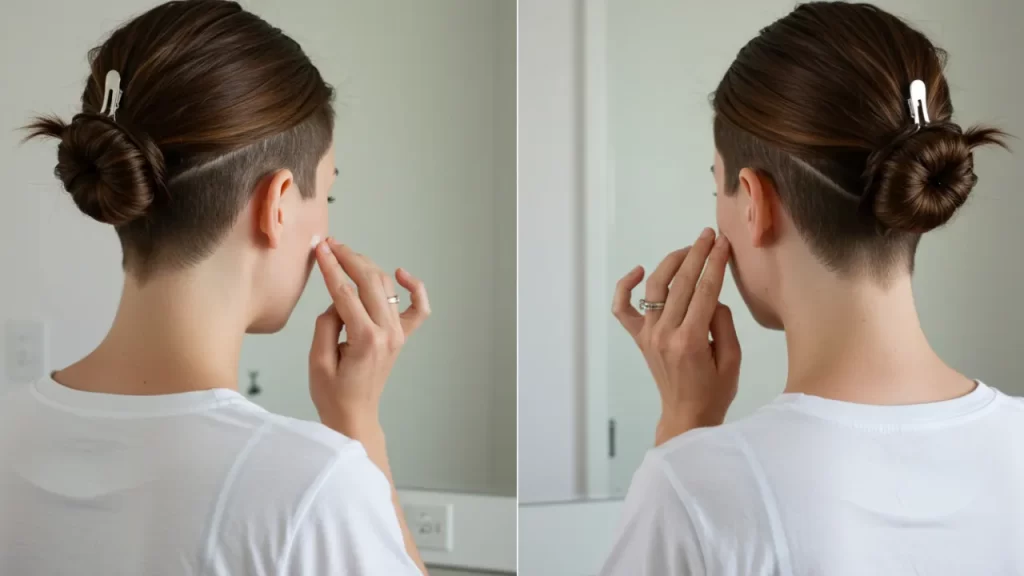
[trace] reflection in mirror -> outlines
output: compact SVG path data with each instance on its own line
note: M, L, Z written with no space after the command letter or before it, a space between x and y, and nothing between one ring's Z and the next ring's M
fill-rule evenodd
M302 1L290 3L251 0L249 8L294 35L337 91L335 153L339 175L330 193L338 200L330 206L330 235L371 257L385 272L403 267L422 279L429 290L432 316L406 344L384 392L381 416L397 487L515 496L515 3L507 0L443 0L419 3ZM276 335L248 337L243 350L239 388L250 388L250 372L258 372L260 394L253 399L273 411L305 419L317 419L306 381L306 364L313 322L331 300L316 270L287 327Z

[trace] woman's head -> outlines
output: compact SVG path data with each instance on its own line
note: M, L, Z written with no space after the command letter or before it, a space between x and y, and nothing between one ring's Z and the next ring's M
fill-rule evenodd
M952 121L953 107L944 73L945 53L905 22L871 5L836 2L806 3L766 28L741 50L713 96L719 227L734 245L733 271L745 300L759 323L781 328L776 292L785 270L794 270L793 259L805 257L841 277L885 284L911 272L920 234L946 223L966 200L977 179L973 172L973 149L984 144L1002 144L1000 131L984 128L963 129ZM929 122L916 125L908 102L911 82L919 79L926 85Z
M311 236L327 231L326 192L332 182L333 91L295 41L232 1L191 0L167 2L124 24L89 54L90 70L78 113L69 123L50 117L37 119L29 128L29 137L48 136L59 140L56 174L81 211L95 219L114 226L122 243L125 272L140 284L156 275L195 267L223 249L233 251L232 258L253 277L251 331L273 331L284 325L309 276ZM103 110L105 79L110 70L119 71L123 93L114 117Z

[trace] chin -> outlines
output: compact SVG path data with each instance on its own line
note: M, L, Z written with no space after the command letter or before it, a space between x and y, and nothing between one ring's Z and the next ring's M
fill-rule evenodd
M283 329L286 325L290 316L290 310L289 313L274 315L269 315L258 319L251 324L246 330L246 334L272 334L278 332Z
M780 318L772 311L765 309L758 309L748 305L752 315L757 323L761 326L768 329L781 331L784 330L784 326Z
M756 322L762 327L773 330L784 330L784 326L782 320L772 307L765 302L752 296L745 290L741 287L739 291L744 302Z

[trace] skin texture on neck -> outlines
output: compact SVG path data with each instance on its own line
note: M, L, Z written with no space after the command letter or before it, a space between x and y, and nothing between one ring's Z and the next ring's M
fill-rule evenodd
M119 307L111 329L97 348L85 358L54 375L55 380L66 386L83 391L132 395L158 395L219 388L236 389L242 341L252 314L249 298L251 291L246 284L251 275L248 259L230 255L231 250L219 250L201 264L182 270L157 274L141 286L127 273Z
M914 300L909 264L893 262L892 276L883 283L869 273L868 261L843 274L832 270L811 249L783 205L772 181L745 167L739 173L740 185L736 195L718 195L718 227L729 231L734 252L734 275L747 304L761 325L786 330L788 371L785 393L802 393L836 400L875 405L899 405L929 403L955 398L969 393L977 384L945 364L932 349L921 327ZM715 155L716 187L724 191L720 154Z
M869 279L843 278L817 264L803 266L799 273L782 275L791 280L782 287L780 313L786 334L789 370L785 392L809 394L826 398L864 404L887 405L919 404L952 399L969 393L977 385L944 363L932 349L922 329L915 307L910 274L901 275L884 287Z

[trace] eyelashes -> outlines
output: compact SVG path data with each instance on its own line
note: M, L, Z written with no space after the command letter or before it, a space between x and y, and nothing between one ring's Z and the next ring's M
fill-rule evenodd
M333 196L327 196L327 202L332 205L335 201L337 199ZM336 178L339 174L339 169L336 167L333 171L333 174Z

